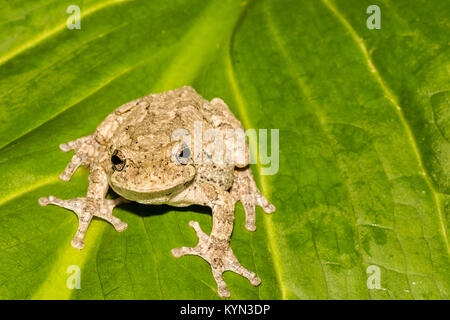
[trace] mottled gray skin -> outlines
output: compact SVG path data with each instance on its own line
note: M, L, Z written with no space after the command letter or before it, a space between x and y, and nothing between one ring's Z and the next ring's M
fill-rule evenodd
M204 130L211 128L222 130L233 129L243 129L241 125L221 99L215 98L210 102L204 99L191 87L184 87L172 91L149 95L126 104L118 108L103 121L93 134L61 145L61 150L66 151L75 150L75 154L60 178L67 182L80 165L87 165L90 170L88 191L85 198L62 200L51 196L39 199L40 205L54 204L74 211L79 218L79 227L72 243L73 248L82 249L84 245L84 237L90 222L95 215L111 223L117 231L124 231L128 225L112 215L113 208L123 202L132 201L147 204L166 204L176 206L202 205L212 208L213 224L210 236L204 233L197 222L192 221L189 223L195 230L199 239L198 245L194 248L184 247L172 250L173 256L180 257L187 254L200 256L210 264L218 287L218 295L229 298L230 294L222 277L224 271L233 271L247 278L256 287L261 281L255 274L242 266L238 261L229 245L234 221L234 206L237 201L242 201L246 214L246 228L250 231L255 231L255 208L258 204L268 213L274 212L275 207L267 201L257 188L248 163L248 146L243 150L236 148L232 152L244 152L244 163L196 163L191 152L189 162L184 164L174 161L176 146L180 141L172 141L172 133L176 128L186 128L193 136L194 122L200 121ZM104 199L109 187L122 197L112 200Z

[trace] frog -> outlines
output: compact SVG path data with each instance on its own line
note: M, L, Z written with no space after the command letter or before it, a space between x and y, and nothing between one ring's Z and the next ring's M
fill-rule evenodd
M218 295L224 299L231 296L223 277L224 271L232 271L246 278L254 286L258 286L262 281L256 274L241 265L230 246L230 241L234 225L235 206L238 201L242 203L245 213L245 228L249 231L255 231L256 206L260 206L266 213L274 213L275 207L262 194L257 186L250 166L249 147L247 139L243 147L232 145L225 151L236 154L238 161L217 161L210 151L193 152L192 146L183 139L173 139L174 129L181 128L191 134L199 123L203 129L213 129L219 132L243 132L243 126L223 100L218 98L207 101L190 86L148 95L124 104L117 108L104 119L92 134L60 145L60 149L65 152L74 151L73 157L59 177L63 181L68 182L77 169L82 165L89 168L87 196L63 200L52 195L38 200L41 206L54 205L74 211L78 218L78 229L70 244L79 251L85 247L84 238L93 217L106 220L119 232L125 231L129 225L112 214L115 207L128 202L179 207L197 205L209 207L212 214L212 229L209 235L204 232L197 221L190 221L189 225L194 229L199 243L194 247L184 246L170 250L175 259L187 255L199 256L209 263L216 283ZM109 187L119 196L115 199L107 198ZM194 161L201 156L209 161Z

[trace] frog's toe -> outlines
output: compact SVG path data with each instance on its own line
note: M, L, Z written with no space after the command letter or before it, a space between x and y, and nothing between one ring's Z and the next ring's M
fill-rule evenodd
M66 144L60 144L59 147L61 151L66 152L67 152L73 149L68 143L64 143Z
M190 221L189 224L195 231L200 241L206 241L209 237L207 234L202 231L200 226L198 222L194 221Z
M71 243L72 247L77 248L75 249L81 250L83 249L85 245L83 240L75 238L71 241Z
M188 247L183 247L179 248L175 248L171 250L171 253L174 257L179 258L185 255L198 255L198 250L197 252L196 248Z
M267 199L257 190L255 190L254 193L245 195L240 199L243 205L246 216L246 224L245 226L248 231L256 231L256 225L255 221L256 217L256 213L255 213L257 205L261 207L268 214L275 212L275 207L273 204L269 203Z
M48 196L50 197L40 197L38 201L41 206L46 206L50 204L59 206L67 208L71 210L73 209L73 205L71 201L69 200L64 200L57 198L52 195Z
M274 212L276 209L276 207L267 200L262 194L258 192L256 195L256 201L259 206L262 207L265 212L269 214Z
M245 202L243 205L246 216L245 228L249 231L253 231L252 232L256 230L256 222L255 205L253 204L247 204L246 206Z
M122 221L117 218L116 217L117 221L113 223L112 223L116 231L121 232L127 229L128 225L128 224ZM113 218L115 218L114 216Z
M242 276L248 279L250 283L254 286L258 286L261 282L261 280L255 273L250 271L242 266L236 259L229 267L229 270L241 275Z
M246 216L246 222L245 226L248 231L256 231L256 222L255 224L256 216L256 206L261 206L266 213L271 213L275 211L275 206L270 203L261 193L258 189L254 180L250 167L246 167L248 168L235 170L235 175L233 185L230 192L234 202L240 201L242 203Z
M224 288L218 288L218 293L221 298L229 298L231 295L228 289L226 287Z
M87 136L83 137L82 137L72 141L67 142L59 145L60 150L64 152L67 152L71 150L77 150L82 146L87 143L88 143L89 140L92 140L92 135Z
M100 208L97 212L94 213L94 215L103 219L107 221L112 224L116 231L121 232L127 229L128 225L124 222L122 221L118 218L112 215L113 208L120 204L129 202L129 201L121 197L112 200L108 199L104 199L102 204Z
M255 275L255 277L251 279L249 279L250 283L254 286L259 286L261 283L261 279Z
M217 286L218 295L223 298L228 298L230 297L230 293L228 289L227 288L225 281L223 279L223 271L219 270L215 270L214 267L212 270L214 279L215 279Z
M213 276L217 284L218 292L219 296L226 298L230 296L229 292L226 288L226 284L223 279L223 272L228 271L232 271L248 279L253 286L257 286L261 283L261 279L254 273L242 266L235 256L232 251L229 247L222 251L222 246L219 245L220 249L216 248L211 243L208 247L208 253L202 254L205 258L211 265Z
M70 180L72 176L78 168L79 166L83 164L83 158L81 157L77 154L75 154L72 158L68 165L66 166L65 170L61 173L59 177L62 181L66 182Z
M175 248L171 250L172 257L173 255L176 258L182 257L183 256L182 249L183 248Z
M42 197L38 199L38 203L42 206L47 206L49 203L49 197Z

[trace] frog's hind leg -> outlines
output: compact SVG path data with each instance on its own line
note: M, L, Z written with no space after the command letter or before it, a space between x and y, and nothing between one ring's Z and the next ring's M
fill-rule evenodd
M116 217L112 216L112 209L121 203L126 202L126 200L122 198L118 198L113 200L105 199L102 200L100 206L95 205L93 202L85 198L76 198L64 200L52 196L39 198L39 204L43 206L50 204L62 207L72 211L78 216L79 224L76 234L71 242L73 247L81 250L84 246L84 238L89 225L93 216L99 217L111 223L118 232L122 231L127 228L127 224Z
M230 192L233 198L234 202L241 201L245 211L246 217L246 229L249 231L256 231L255 216L255 209L257 205L262 207L266 213L271 213L275 211L275 206L268 202L268 201L257 188L253 175L249 166L245 168L237 168L235 171L234 181Z
M62 207L71 210L77 214L79 221L79 226L75 236L71 242L72 246L78 249L82 249L84 246L84 237L90 222L92 218L92 214L85 208L86 204L85 198L77 198L65 200L60 199L53 196L45 197L39 199L39 204L43 206L50 204Z
M91 170L89 177L89 184L87 196L83 198L77 198L65 200L60 199L53 196L45 197L39 199L39 204L43 206L50 204L59 206L73 211L78 217L80 223L75 236L71 243L74 248L81 249L84 247L84 238L89 225L94 215L105 220L112 224L117 231L122 231L127 228L127 224L116 217L112 216L112 211L115 206L127 201L123 198L119 198L112 200L104 198L108 189L108 184L106 174L100 167L94 166Z
M198 222L190 221L189 224L196 231L199 241L197 247L184 247L173 249L171 252L174 257L181 257L185 255L195 255L201 257L211 264L212 273L217 285L219 296L226 298L230 296L230 293L223 278L223 273L226 271L232 271L248 279L252 285L256 286L260 284L261 280L256 275L256 274L243 267L239 262L232 251L227 240L221 241L204 233L199 226Z
M201 257L208 262L211 266L213 276L217 284L219 297L220 296L225 298L231 296L222 277L223 272L228 271L233 271L247 278L252 285L256 286L260 284L261 280L252 272L242 266L234 254L229 244L234 222L234 207L233 200L229 193L211 184L204 184L199 188L194 187L186 190L183 194L177 195L184 201L190 201L194 204L206 205L212 207L213 223L212 231L209 236L201 230L198 222L191 221L189 225L195 229L199 241L196 247L184 247L173 249L171 252L174 257L180 257L186 255L196 255Z
M249 165L249 147L245 137L244 129L241 123L233 114L224 101L219 98L215 98L205 105L204 109L210 118L214 120L214 124L220 129L224 130L225 136L228 140L225 141L227 147L226 152L234 156L230 158L234 163L236 167L233 185L230 191L233 198L234 202L241 201L243 205L246 215L246 229L252 231L256 231L255 218L255 209L257 205L261 206L266 213L271 213L275 211L275 207L261 194L257 187ZM244 138L245 143L234 143L241 138ZM235 129L230 131L228 129Z

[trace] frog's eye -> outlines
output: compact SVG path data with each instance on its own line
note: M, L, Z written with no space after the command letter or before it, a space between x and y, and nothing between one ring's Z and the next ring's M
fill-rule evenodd
M178 163L182 165L186 165L189 161L191 153L189 148L187 146L183 145L182 148L177 155L177 159Z
M126 160L124 156L119 150L115 150L112 155L111 158L111 162L113 165L113 170L118 171L122 171L125 166L125 164Z

